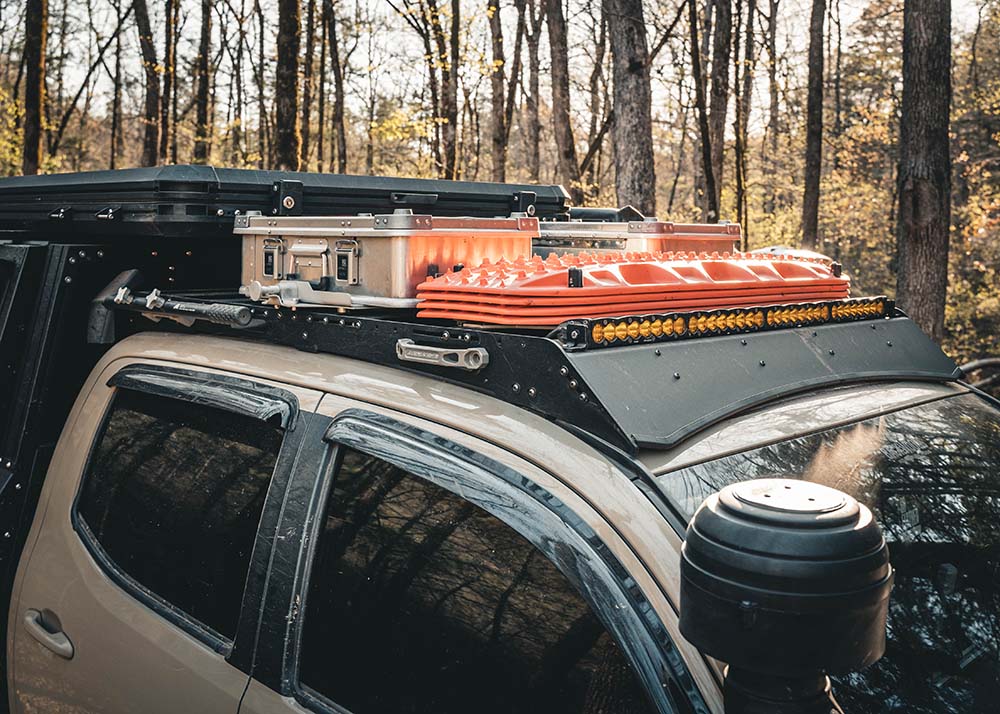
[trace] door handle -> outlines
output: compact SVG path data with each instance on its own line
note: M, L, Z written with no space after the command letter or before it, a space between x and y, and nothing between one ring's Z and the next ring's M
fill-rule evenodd
M73 644L62 630L57 618L53 616L49 618L45 617L42 612L34 609L28 609L25 614L24 623L29 633L42 645L57 655L68 660L73 658L74 654ZM50 619L55 621L54 626L46 621Z

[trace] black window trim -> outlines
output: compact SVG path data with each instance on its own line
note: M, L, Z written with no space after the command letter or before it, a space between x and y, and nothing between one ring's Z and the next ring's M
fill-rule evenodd
M260 611L260 593L253 591L249 583L258 560L258 549L265 545L269 550L271 537L266 533L265 520L271 499L282 499L287 480L287 452L296 453L300 442L290 432L299 416L298 398L290 391L230 376L143 363L133 363L122 368L108 380L107 385L115 389L89 446L87 458L78 481L70 515L71 524L84 546L104 574L122 591L247 674L251 672L255 641L243 642L244 618L252 617L255 630ZM189 615L134 579L113 561L79 513L79 503L96 448L104 434L121 389L163 398L191 402L266 421L281 414L281 427L285 432L279 451L250 559L250 570L241 603L235 639L229 639ZM280 396L286 410L248 412L246 394L259 388ZM212 400L198 397L210 391ZM262 542L261 534L266 535L266 543Z
M450 440L388 416L353 407L337 415L323 437L330 445L320 479L309 489L303 489L299 524L304 517L306 528L299 543L294 580L284 599L273 603L265 615L271 622L283 621L287 626L283 639L284 651L267 660L259 660L253 676L277 692L292 696L312 711L344 713L348 711L298 681L298 660L312 558L335 469L339 467L342 446L381 459L448 490L482 508L525 537L568 578L621 647L660 711L706 714L710 711L680 652L636 582L590 526L551 493L514 469ZM563 539L553 539L553 532L532 531L529 517L521 523L512 522L510 504L551 519L566 527ZM592 578L585 582L553 556L551 544L557 543L584 557L583 574ZM621 597L631 605L626 616L617 611L615 619L599 605L596 591ZM508 505L498 505L495 498L497 486L507 492ZM477 487L484 498L470 497Z

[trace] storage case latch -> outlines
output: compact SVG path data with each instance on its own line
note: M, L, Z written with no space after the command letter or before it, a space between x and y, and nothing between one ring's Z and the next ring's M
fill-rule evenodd
M284 262L282 257L285 252L284 239L277 237L268 237L264 239L263 252L263 261L262 272L264 277L276 280L280 280L284 278L283 269Z
M359 263L360 249L358 241L352 240L337 240L335 244L335 272L334 277L336 284L359 285Z

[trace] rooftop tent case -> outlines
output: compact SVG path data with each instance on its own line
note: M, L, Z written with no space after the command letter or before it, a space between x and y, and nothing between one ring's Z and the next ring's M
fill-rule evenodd
M232 235L234 217L252 212L268 215L319 215L386 214L401 208L425 215L493 218L522 212L548 221L568 218L568 193L559 185L523 185L475 182L215 168L208 166L178 165L161 167L16 177L0 179L0 230L44 232L46 238L95 236L105 239L117 236L192 237Z

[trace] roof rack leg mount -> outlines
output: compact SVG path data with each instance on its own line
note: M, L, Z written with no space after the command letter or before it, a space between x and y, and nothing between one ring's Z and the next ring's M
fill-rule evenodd
M132 269L120 273L92 300L87 327L87 344L112 344L116 341L114 308L116 304L116 297L124 290L130 292L138 288L142 281L142 276L138 270Z
M873 664L884 654L889 597L894 577L885 540L869 509L847 494L819 484L794 479L763 479L734 484L707 498L690 522L682 552L680 629L683 635L703 652L728 664L724 690L725 714L844 714L833 696L829 675L845 674Z

